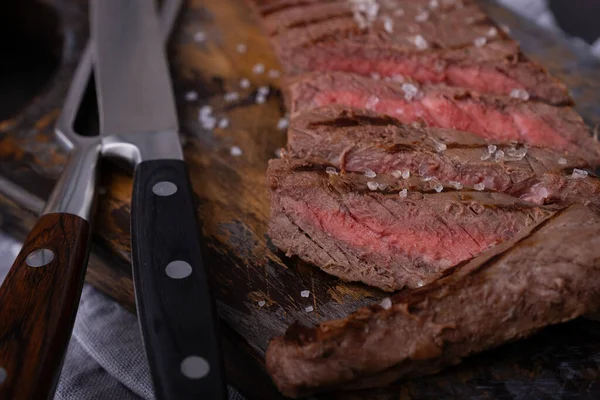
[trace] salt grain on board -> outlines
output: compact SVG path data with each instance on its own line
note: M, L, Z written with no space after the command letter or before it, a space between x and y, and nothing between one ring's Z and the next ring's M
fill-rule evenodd
M301 296L301 297L306 298L308 298L310 294L310 291L308 290L304 290L300 292Z
M407 198L407 192L408 192L406 188L402 190L399 193L400 198Z
M396 170L392 172L392 174L395 178L400 179L402 176L402 171L398 170Z
M236 45L236 51L239 53L243 54L247 52L247 46L245 44L241 43Z
M271 89L267 86L262 86L258 88L258 94L262 95L263 96L267 96L269 94L270 90Z
M187 91L185 95L185 99L188 101L194 101L198 99L198 93L195 91Z
M387 310L391 308L392 306L392 302L390 298L389 297L385 297L380 303L380 305L383 309Z
M436 183L434 186L434 190L439 193L443 190L443 185L439 183Z
M227 102L231 102L239 100L240 97L238 92L229 92L224 95L224 100Z
M502 150L498 150L495 154L494 158L496 159L494 160L503 160L504 158L504 152Z
M259 64L254 65L252 70L254 74L260 74L264 73L265 67L263 64L259 63Z
M367 168L364 173L365 176L369 178L373 178L377 176L377 174L372 170Z
M367 187L372 191L374 191L378 189L379 185L378 183L373 181L369 181L368 183L367 181Z
M309 306L305 308L305 311L308 312L313 312L314 310L313 306Z
M224 129L228 127L229 125L229 119L227 118L223 118L219 121L218 126L219 128Z
M263 300L259 301L258 302L259 307L262 307L267 303Z
M239 83L240 87L244 89L246 89L250 87L250 81L246 78L242 78Z
M497 146L492 144L491 144L487 146L488 151L491 155L492 154L497 151Z
M485 184L483 183L478 183L474 185L474 189L480 191L481 191L485 189Z
M286 118L281 118L278 120L277 127L279 130L283 130L287 128L289 125L289 120Z
M241 156L243 153L242 149L240 147L236 146L232 146L230 149L230 154L233 156Z
M562 157L558 159L558 164L564 165L567 164L567 160L564 158Z
M207 37L205 33L201 31L197 32L196 32L193 37L194 41L200 43L205 41Z
M410 171L408 170L404 170L402 174L402 178L406 180L407 179L410 177Z

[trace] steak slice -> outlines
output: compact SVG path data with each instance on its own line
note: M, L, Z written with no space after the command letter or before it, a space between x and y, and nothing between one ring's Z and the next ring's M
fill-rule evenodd
M505 95L516 94L515 89L525 91L531 99L547 102L556 105L572 105L573 101L565 85L551 75L540 65L529 60L522 54L517 43L511 40L496 41L481 47L472 46L459 49L438 49L423 51L412 51L385 44L367 45L346 40L317 43L307 48L283 48L278 55L286 73L291 76L309 72L339 71L392 79L406 77L421 83L442 83L452 86L474 90L484 94Z
M349 1L323 4L316 3L280 10L262 18L262 22L266 32L273 35L273 43L276 49L294 48L310 46L323 40L337 41L347 39L363 44L384 43L412 50L422 50L426 48L458 48L473 45L476 41L481 45L506 37L486 15L475 1L458 1L453 5L438 7L434 9L422 7L428 3L424 1L398 1L396 6L387 9L384 4L356 4ZM345 23L332 23L334 18ZM339 5L336 13L333 4Z
M293 324L283 336L272 338L266 353L267 368L281 392L291 397L337 389L354 389L384 386L400 378L411 378L435 373L448 366L458 364L466 357L530 335L547 326L564 322L597 310L600 303L600 263L597 250L600 246L600 216L581 204L569 207L542 221L538 221L519 236L486 252L430 286L398 294L378 305L362 308L344 319L324 322L313 328Z
M288 150L290 155L301 159L308 158L320 164L332 166L342 171L363 173L367 171L395 176L398 180L402 176L418 176L422 178L433 178L431 185L441 184L448 187L472 189L476 184L483 184L487 189L519 196L536 203L553 202L558 198L564 201L564 182L571 180L566 174L571 174L574 168L588 169L587 163L580 157L565 157L560 153L544 147L519 147L502 143L490 144L480 137L470 133L438 128L424 128L405 125L394 119L371 111L332 105L318 108L301 114L292 120L288 133ZM545 185L540 182L532 194L529 190L533 180L550 171L556 171L555 178ZM585 195L588 200L593 195Z
M404 123L423 123L433 127L455 129L476 134L484 138L500 142L514 141L566 151L584 158L590 165L597 165L600 153L600 145L592 139L588 128L581 117L571 107L557 107L542 103L504 97L489 96L441 85L418 85L412 82L402 83L375 80L349 73L330 72L304 74L291 79L287 88L286 98L292 118L301 112L332 104L356 108L366 108L395 118Z
M537 205L519 200L502 193L466 190L436 192L427 182L414 178L407 181L382 177L369 178L362 174L328 174L324 167L302 160L285 158L270 161L267 174L271 190L271 219L268 234L275 245L290 255L296 255L329 273L347 281L360 281L387 291L418 287L436 280L443 271L473 257L496 244L509 240L522 230L551 214L556 207ZM404 199L398 194L401 189L407 189Z

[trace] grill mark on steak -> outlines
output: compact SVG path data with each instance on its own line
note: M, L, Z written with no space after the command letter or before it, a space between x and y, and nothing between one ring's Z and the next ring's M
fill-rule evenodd
M553 148L558 150L569 151L582 156L592 165L600 161L600 145L591 139L589 129L578 114L571 108L553 106L546 104L503 97L487 96L465 90L439 85L406 86L406 84L379 81L348 73L332 72L306 74L290 79L286 97L293 119L301 112L327 105L335 104L355 108L370 108L382 114L394 117L404 123L425 122L428 126L456 129L477 134L485 138L502 142L515 141ZM410 88L418 91L410 98Z
M302 336L291 330L286 335L273 338L267 350L267 367L277 386L286 395L296 397L338 388L352 389L382 386L398 379L423 376L459 362L470 354L493 348L508 341L528 336L545 326L566 321L596 310L600 302L598 257L594 250L600 246L600 217L583 205L573 205L531 228L529 232L474 259L450 275L427 287L413 290L394 296L389 310L377 305L361 308L346 318L322 323L313 328L293 326Z

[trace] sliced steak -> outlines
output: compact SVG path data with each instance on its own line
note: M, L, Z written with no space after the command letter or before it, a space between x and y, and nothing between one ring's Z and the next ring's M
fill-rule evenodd
M344 319L324 322L313 328L292 325L284 335L270 341L266 356L267 367L276 384L284 394L294 397L336 389L353 389L383 386L401 378L411 378L434 373L448 366L460 363L465 357L528 336L547 326L564 322L597 310L600 303L600 262L597 250L600 246L600 216L583 205L573 205L544 220L539 220L520 235L472 260L450 275L427 287L398 294L378 305L362 308Z
M475 44L482 45L506 37L485 14L474 1L457 1L454 5L434 8L423 7L427 2L402 1L390 8L386 8L383 3L379 5L366 2L358 3L340 1L335 3L299 5L295 8L286 8L270 14L262 19L263 24L267 33L274 34L273 43L276 49L306 47L324 40L332 40L337 41L347 39L357 43L367 44L382 43L412 50L422 50L426 48L458 48ZM332 17L346 21L342 24L334 24ZM335 7L331 4L338 4L338 10L334 12ZM330 19L325 19L328 14Z
M396 79L406 77L421 83L442 83L452 86L475 90L484 94L504 95L525 93L533 100L540 100L556 105L569 105L574 103L565 85L552 76L541 66L525 58L516 42L508 40L496 41L481 47L474 46L458 49L438 49L418 52L405 50L389 45L366 45L348 40L319 43L304 49L291 48L281 50L279 57L284 69L288 75L295 75L307 72L318 72L335 71L350 72L366 76Z
M472 189L476 184L483 184L486 189L522 195L529 201L541 203L563 196L563 184L544 185L546 192L537 190L538 196L532 196L529 190L531 180L551 171L557 171L556 176L563 180L571 179L563 172L571 173L574 168L587 169L587 164L584 159L577 157L566 157L562 154L544 147L521 147L498 143L492 145L474 134L447 129L414 127L368 110L354 109L334 105L319 108L303 113L292 120L288 134L288 149L290 154L298 158L308 158L320 164L333 166L338 170L363 173L367 171L400 177L418 176L422 178L433 178L431 185L441 184L448 187Z
M502 142L514 141L552 148L581 156L593 166L600 161L600 144L592 140L589 129L579 115L571 107L557 107L546 104L505 97L488 96L443 85L422 85L375 80L349 73L331 72L305 74L291 79L285 97L293 118L301 112L327 105L335 104L356 108L366 108L395 118L404 123L424 123L428 126L461 130L479 135L487 139Z
M429 183L418 179L401 180L382 177L370 178L362 174L330 174L323 167L301 160L285 158L271 161L267 172L271 193L271 220L268 233L274 244L290 255L296 255L329 273L348 281L358 281L389 291L410 287L418 287L433 281L445 270L473 257L492 246L510 239L521 231L553 212L554 208L527 203L501 193L466 190L436 192ZM398 192L407 188L403 198Z

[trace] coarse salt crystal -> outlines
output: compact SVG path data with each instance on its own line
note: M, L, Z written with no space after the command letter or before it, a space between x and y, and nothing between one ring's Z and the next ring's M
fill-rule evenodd
M398 170L396 170L392 172L392 174L395 178L400 179L402 176L402 171Z
M325 169L325 172L330 175L338 175L336 168L330 166Z
M198 93L195 91L187 91L185 95L185 99L188 101L194 101L198 99Z
M399 193L400 198L407 198L407 192L408 192L406 188L402 190Z
M447 149L447 145L443 143L436 141L435 142L435 149L437 152L441 152L446 150Z
M199 115L202 116L207 116L211 114L212 112L212 107L209 105L204 105L206 106L202 106L199 110Z
M387 33L393 33L393 21L389 16L385 16L384 19L383 25L384 29Z
M483 47L487 42L487 38L485 37L477 37L474 41L474 45L477 47Z
M267 303L263 300L259 301L258 302L259 307L262 307Z
M521 158L525 157L527 153L527 149L526 148L522 148L515 151L515 157Z
M504 159L504 155L505 156L503 151L502 150L498 150L495 154L495 160L500 160Z
M287 128L289 125L289 120L286 118L281 118L278 120L277 127L279 130L283 130Z
M439 6L439 1L437 0L431 0L429 3L429 7L432 9L437 9Z
M428 43L422 35L417 35L413 38L413 42L415 46L419 49L423 50L428 48Z
M485 189L485 184L483 183L478 183L474 185L474 189L480 191L481 191Z
M238 92L229 92L224 95L224 100L227 102L232 102L238 100L239 100L240 97Z
M522 101L527 101L529 98L530 97L528 92L522 89L514 88L516 89L512 89L510 93L510 97L517 99L524 100Z
M457 181L450 181L449 184L455 188L455 189L460 190L463 188L463 184Z
M391 308L392 306L392 302L390 298L389 297L385 297L380 303L380 305L383 309L387 310Z
M310 291L308 290L304 290L300 292L301 296L301 297L306 298L308 298L310 294Z
M305 308L305 311L308 312L313 312L314 310L313 306L309 306Z
M236 45L236 50L237 52L242 54L247 52L247 46L245 44L241 43L240 43Z
M219 128L224 129L228 127L229 125L229 120L227 118L223 118L219 121L218 126Z
M203 128L209 130L213 130L216 125L217 121L216 118L215 118L211 116L207 116L205 117L201 117L200 121Z
M259 93L258 93L255 100L256 104L262 104L266 102L266 96Z
M575 168L572 173L572 178L577 179L584 178L588 176L588 172L584 170Z
M263 96L267 96L269 94L270 90L271 89L267 86L262 86L258 88L258 94L262 95Z
M365 176L369 178L373 178L377 176L377 174L372 170L367 168L364 173Z
M367 187L372 191L374 191L378 189L379 185L378 183L373 181L369 181L368 183L367 181Z
M487 152L483 155L482 155L480 159L483 161L489 160L491 158L491 154L488 152Z
M242 78L239 84L241 88L246 89L250 87L250 81L246 78Z
M564 165L567 164L567 160L564 158L562 157L558 159L558 164Z
M242 149L240 147L236 146L232 146L230 149L230 154L233 156L241 156L243 153Z
M428 20L429 18L429 12L425 10L424 10L415 16L415 21L418 22L424 22Z
M406 170L402 173L402 178L406 180L407 179L410 177L410 171Z
M411 101L412 100L417 96L418 92L418 88L414 85L410 83L405 83L403 84L402 85L402 89L404 92L404 96L407 101Z
M379 183L378 185L378 189L383 191L384 190L388 187L388 185L384 183Z
M495 27L491 27L486 34L487 34L488 37L494 37L496 36L498 32L496 28Z
M374 110L376 105L378 104L380 100L379 99L377 96L373 96L373 95L369 97L366 102L365 107L370 110Z
M273 69L272 69L268 71L268 76L271 78L276 78L280 77L280 71Z
M491 144L487 146L488 152L488 153L492 154L497 151L497 146L492 144Z
M193 37L194 41L199 43L205 41L207 37L205 33L201 31L197 32L196 32Z
M264 73L265 68L263 64L261 63L260 63L253 66L252 70L254 74L260 74Z
M439 183L436 183L434 186L434 190L439 193L440 192L443 190L443 185Z

